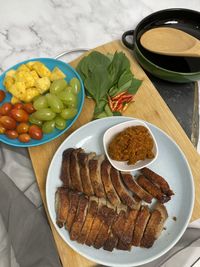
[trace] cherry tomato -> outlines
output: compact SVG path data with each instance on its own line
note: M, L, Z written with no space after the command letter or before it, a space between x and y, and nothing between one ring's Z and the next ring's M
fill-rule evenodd
M25 143L29 142L31 138L29 134L25 133L21 134L18 136L19 141Z
M23 107L24 110L29 114L31 114L36 111L35 108L34 108L32 103L25 103Z
M18 136L18 134L16 130L6 130L5 133L6 136L11 139L16 139Z
M17 134L27 133L29 129L29 125L27 123L21 122L23 123L19 123L17 126L16 131L19 133Z
M31 137L32 138L38 140L42 139L43 135L42 129L38 126L36 125L31 125L29 128L29 133Z
M13 108L19 109L23 109L23 104L21 103L17 103L13 105Z
M0 90L0 102L2 102L5 98L6 95L4 91L2 90Z
M7 130L14 130L16 127L16 122L12 117L8 116L4 116L0 117L0 122L3 127Z
M0 114L3 115L8 115L13 106L12 105L11 103L7 102L3 104L0 108Z
M6 130L0 123L0 134L4 134Z
M10 111L10 116L18 122L27 122L29 118L29 117L28 113L24 110L22 109L17 109L15 108Z

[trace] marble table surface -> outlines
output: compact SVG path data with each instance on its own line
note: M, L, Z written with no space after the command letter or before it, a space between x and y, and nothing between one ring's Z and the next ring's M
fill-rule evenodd
M77 0L17 0L0 0L0 19L1 23L0 30L0 73L11 65L28 58L45 56L52 57L66 50L82 47L92 48L115 39L119 39L124 31L135 28L142 18L155 11L167 8L177 8L179 7L192 9L200 11L200 0L172 0L162 1L150 0L109 0L105 1L95 0L87 0L83 1Z

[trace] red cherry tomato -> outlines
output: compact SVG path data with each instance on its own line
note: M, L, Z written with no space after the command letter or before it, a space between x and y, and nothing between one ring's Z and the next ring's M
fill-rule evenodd
M18 134L16 130L6 130L5 133L6 136L11 139L16 139L18 136Z
M12 105L11 103L7 102L3 104L0 108L0 114L3 115L8 115L13 106Z
M23 104L21 103L17 103L13 105L13 108L19 109L23 109Z
M31 114L36 111L34 108L32 103L25 103L23 107L24 110L29 114Z
M0 90L0 102L2 102L5 98L6 95L4 91L2 90Z
M16 127L16 122L12 117L8 116L1 116L0 118L0 122L3 127L7 130L14 130Z
M29 134L25 133L21 134L18 136L19 141L24 143L28 143L29 142L31 138Z
M38 140L42 139L43 135L42 129L38 126L36 125L31 125L29 128L29 133L31 137L32 138Z
M27 133L29 129L29 125L27 123L21 122L23 123L19 123L17 126L16 131L19 133L17 134Z
M29 118L29 117L28 113L24 110L22 109L17 109L15 108L10 111L10 116L18 122L27 122Z

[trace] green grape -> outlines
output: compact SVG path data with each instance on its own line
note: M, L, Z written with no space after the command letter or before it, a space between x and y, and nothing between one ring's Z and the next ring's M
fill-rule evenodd
M44 108L48 108L48 104L47 100L45 96L41 96L37 98L33 103L34 108L37 110L44 109Z
M56 113L60 113L64 107L63 103L62 102L56 95L51 94L48 93L47 95L46 93L46 97L48 104L52 111Z
M77 113L77 109L75 108L66 108L65 110L64 108L60 114L61 117L66 120L68 119L72 119Z
M37 111L33 113L34 118L35 118L39 120L45 121L49 121L54 119L56 115L50 108L47 108L38 110Z
M76 108L78 104L78 100L76 97L75 101L67 104L67 108Z
M72 89L72 93L76 95L77 94L79 93L81 85L80 87L80 83L78 79L74 77L74 79L73 77L70 81L70 85Z
M65 90L67 91L62 91L62 92L61 96L59 93L58 97L61 98L62 98L62 102L66 105L68 106L69 105L74 103L74 105L77 101L76 98L77 100L77 96L75 96L72 92Z
M62 79L57 80L53 81L50 87L50 93L55 94L56 94L63 90L67 85L67 84L66 80Z
M46 134L53 132L55 128L55 120L52 120L44 122L43 127L42 125L42 129L43 133L47 133Z
M58 115L55 119L55 125L57 129L62 130L66 127L66 120L59 116Z
M42 121L35 118L33 114L30 114L29 117L29 122L33 124L35 124L39 126L43 125L42 124Z

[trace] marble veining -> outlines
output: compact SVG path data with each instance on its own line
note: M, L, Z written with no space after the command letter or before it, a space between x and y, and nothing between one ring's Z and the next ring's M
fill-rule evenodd
M114 39L119 39L124 31L135 28L138 22L143 18L149 14L160 9L175 7L183 7L193 9L200 10L200 2L197 0L190 1L182 0L154 1L142 0L109 0L105 1L95 0L87 0L83 1L77 0L36 0L32 1L22 0L8 0L6 1L0 0L1 7L0 12L1 23L0 30L0 71L2 72L10 66L18 62L28 58L45 56L52 57L64 51L81 47L94 47Z

